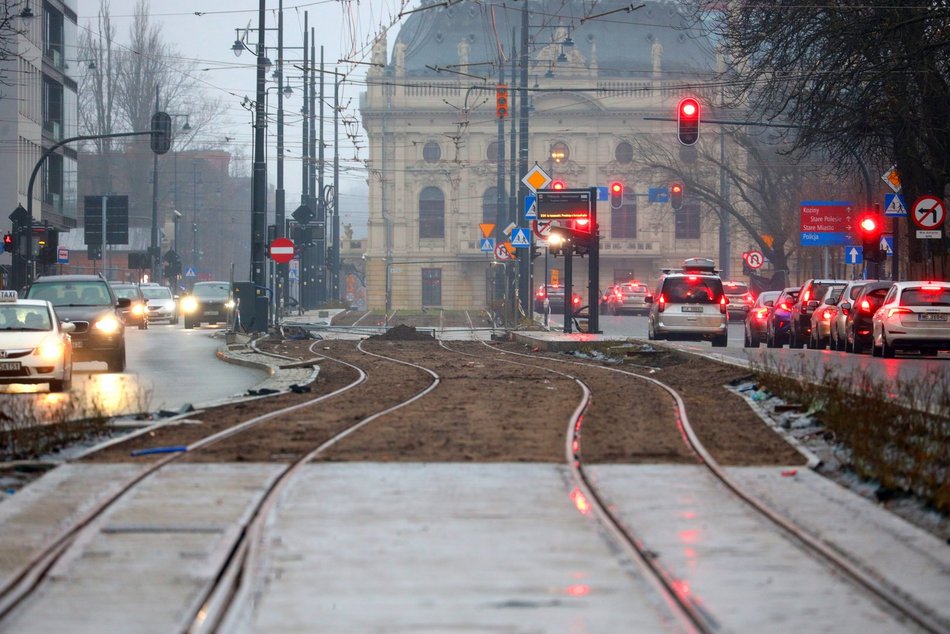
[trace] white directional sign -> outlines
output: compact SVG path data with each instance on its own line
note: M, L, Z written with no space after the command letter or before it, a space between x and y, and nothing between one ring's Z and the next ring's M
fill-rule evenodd
M941 200L934 196L930 195L926 195L917 199L913 207L912 220L920 229L927 230L933 230L939 228L944 222L946 215L946 210Z
M902 195L897 193L893 194L885 194L885 205L884 216L906 216L908 215L906 203Z

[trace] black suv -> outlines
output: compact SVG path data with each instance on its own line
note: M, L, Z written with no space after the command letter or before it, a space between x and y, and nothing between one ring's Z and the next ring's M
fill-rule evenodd
M101 275L52 275L38 277L28 288L25 298L46 300L51 302L59 319L63 322L75 324L75 329L71 334L74 361L106 361L110 372L123 372L126 366L124 325L118 310L130 308L131 300L124 298L117 298L110 285Z

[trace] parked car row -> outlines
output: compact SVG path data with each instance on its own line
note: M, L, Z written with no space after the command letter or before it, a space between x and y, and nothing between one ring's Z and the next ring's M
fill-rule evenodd
M893 357L897 351L915 351L929 356L950 349L950 283L946 282L810 279L800 287L790 287L778 292L762 293L746 316L744 343L745 347L756 347L765 342L768 347L777 348L787 344L792 348L824 349L830 346L834 350L858 353L870 352L876 356Z

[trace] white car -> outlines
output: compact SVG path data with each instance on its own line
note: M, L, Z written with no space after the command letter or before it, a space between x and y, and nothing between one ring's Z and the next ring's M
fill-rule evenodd
M69 333L75 330L75 325L71 323L61 324L50 302L45 300L19 299L16 291L4 290L0 292L0 384L48 383L51 392L70 391L72 376L72 345Z
M942 350L950 350L950 282L908 281L894 283L888 292L881 306L872 317L873 356L893 357L897 350L919 350L922 354L933 355Z
M167 287L154 284L141 284L140 288L147 302L149 317L149 321L161 321L166 320L171 324L177 324L179 320L177 300L173 296L171 290Z

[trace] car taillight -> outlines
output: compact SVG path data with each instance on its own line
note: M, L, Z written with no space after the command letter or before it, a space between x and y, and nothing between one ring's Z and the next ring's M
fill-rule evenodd
M890 318L895 315L900 314L913 314L913 311L908 308L902 307L895 307L887 309L886 317Z
M789 311L790 309L789 305L785 302L782 302L779 306L782 310Z
M725 295L721 298L719 305L720 311L722 314L726 314L727 310L728 301Z
M866 299L862 299L860 306L860 309L865 312L870 312L871 310L871 306L870 302Z
M847 316L849 313L849 309L845 308L841 308L841 311L844 316Z
M540 299L544 299L546 295L546 292L542 290L538 290L536 296Z
M832 311L828 309L827 309L823 311L822 315L822 319L827 321L831 319L832 315Z
M941 286L924 286L920 289L927 292L938 292L943 289L942 288Z
M754 299L751 293L747 293L745 299L747 300L745 301L753 302L754 300Z
M810 296L810 290L806 290L803 295L802 298L802 303L807 302Z
M665 295L661 294L658 301L658 312L664 312L666 305L666 301Z
M768 309L766 308L761 308L756 311L756 318L763 320L767 318L768 314Z

